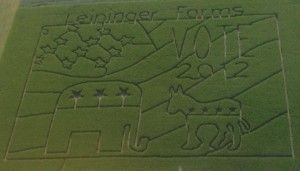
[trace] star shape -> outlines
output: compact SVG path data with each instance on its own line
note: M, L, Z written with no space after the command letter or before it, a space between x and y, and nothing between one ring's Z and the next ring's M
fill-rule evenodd
M64 39L60 37L54 40L55 41L57 45L65 45L68 40L66 39Z
M42 47L41 48L45 54L47 54L52 53L52 55L55 51L55 48L52 48L48 45Z
M99 58L94 62L96 62L96 66L97 68L100 67L105 67L106 63L100 58Z
M222 112L222 108L218 106L216 109L216 113Z
M102 89L96 89L96 93L93 95L96 97L101 98L105 96L106 96L108 95L104 93L105 89L104 88Z
M74 25L68 25L67 28L69 31L73 31L74 32L78 30L80 28L78 26Z
M234 112L238 109L236 107L229 107L230 112Z
M133 39L133 37L125 35L125 36L122 37L120 41L121 41L122 46L124 46L128 44L131 44Z
M116 96L127 97L125 96L129 96L132 95L128 93L128 88L127 87L125 88L119 87L120 92L116 94L118 95Z
M82 90L71 90L71 96L68 98L80 99L78 98L84 97L82 94Z
M34 63L38 65L42 64L44 59L42 55L41 56L37 56Z
M208 112L208 108L207 107L203 107L202 110L204 113Z
M100 32L100 30L101 32L103 28L102 25L97 25L96 28L96 30Z
M101 35L107 35L111 34L111 29L109 28L102 28L100 31Z
M43 27L42 29L42 33L43 35L47 35L49 32L49 30Z
M194 109L196 108L192 107L188 109L190 113L194 112L196 110Z
M73 52L77 54L77 57L84 57L86 54L87 52L88 51L80 47L79 47L74 51Z
M117 49L112 47L109 51L109 53L110 53L112 57L120 57L121 55L121 50Z
M96 45L98 43L98 39L90 37L90 39L85 42L89 45L88 46Z
M72 67L73 63L67 60L64 60L62 63L64 68L68 69L72 69Z

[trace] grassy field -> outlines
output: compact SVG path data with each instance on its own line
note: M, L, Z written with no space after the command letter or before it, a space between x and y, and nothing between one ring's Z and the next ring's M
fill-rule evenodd
M19 0L0 0L0 38L0 58L3 51L5 42L6 40L14 18L16 12L19 5Z
M160 171L238 170L299 170L300 138L299 71L299 23L296 18L299 14L300 3L293 1L271 1L263 2L259 1L243 2L236 0L229 2L204 0L200 2L188 1L103 2L82 4L64 1L64 5L52 3L44 3L28 0L18 10L0 62L0 117L0 170L10 171L14 170L37 171L43 170L56 171L62 170L145 171L151 170Z

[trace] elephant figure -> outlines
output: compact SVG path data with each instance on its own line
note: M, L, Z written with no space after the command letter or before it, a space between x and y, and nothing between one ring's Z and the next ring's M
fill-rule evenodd
M146 150L149 139L146 137L138 137L139 128L138 128L141 112L140 108L141 100L141 91L138 86L122 82L117 82L111 81L109 82L94 82L78 84L66 89L60 96L58 102L57 109L54 115L48 139L46 153L52 153L67 152L69 147L72 142L72 134L77 133L97 133L98 135L99 152L124 152L125 144L127 144L127 149L138 152Z

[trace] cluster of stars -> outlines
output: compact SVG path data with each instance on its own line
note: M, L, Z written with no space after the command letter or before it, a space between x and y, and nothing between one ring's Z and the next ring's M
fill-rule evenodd
M61 62L63 67L67 69L72 69L72 67L76 62L78 57L87 58L95 62L95 68L106 68L106 64L110 62L110 58L115 57L121 57L122 55L123 47L129 44L132 44L134 37L128 35L124 35L120 37L116 38L112 33L111 29L102 27L97 28L98 36L92 36L87 39L83 39L79 31L80 27L76 25L66 25L66 32L62 34L53 40L54 44L44 45L40 47L43 54L36 56L35 64L42 64L47 54L54 54ZM97 53L100 55L94 57L89 55L98 54L92 50L89 54L90 48L93 46L97 46L98 49L103 49L102 53ZM42 32L43 35L49 35L49 30L43 27ZM74 39L69 36L75 36ZM75 49L71 49L76 45Z

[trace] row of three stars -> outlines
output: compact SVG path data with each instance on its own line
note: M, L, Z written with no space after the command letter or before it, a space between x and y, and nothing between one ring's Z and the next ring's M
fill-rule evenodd
M222 112L224 109L220 107L218 107L214 109L216 113ZM229 107L229 109L228 107L229 111L234 113L235 111L236 113L237 108L233 107ZM201 109L203 113L205 113L209 112L209 108L205 107L204 107ZM195 108L189 108L189 112L191 112L191 113L195 111Z
M119 91L121 91L117 93L116 96L126 97L131 95L132 94L128 93L128 88L125 88L119 87ZM78 98L76 99L84 97L83 93L82 95L82 90L72 90L71 94L72 93L73 94L69 97L72 98ZM105 93L105 89L96 89L96 93L93 95L99 98L101 98L107 96L109 96Z

